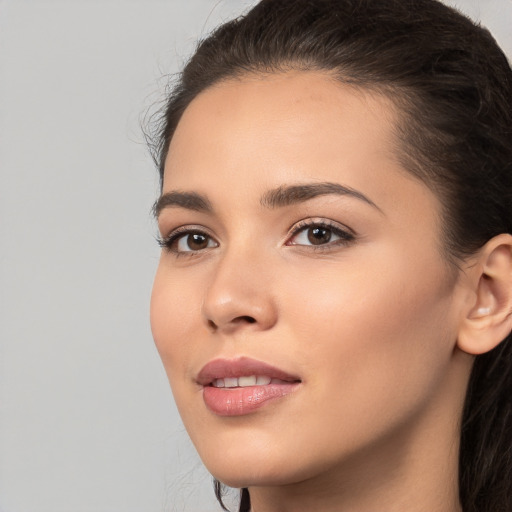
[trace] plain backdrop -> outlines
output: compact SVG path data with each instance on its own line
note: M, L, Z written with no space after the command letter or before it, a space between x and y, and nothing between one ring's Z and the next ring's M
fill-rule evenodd
M203 512L217 510L209 476L202 467L179 420L166 379L151 338L148 317L149 298L158 252L150 209L158 192L157 175L146 149L140 125L147 109L161 100L168 75L178 70L192 49L196 39L221 22L245 10L255 0L0 0L0 512ZM489 27L505 50L512 56L512 0L455 0L451 2Z

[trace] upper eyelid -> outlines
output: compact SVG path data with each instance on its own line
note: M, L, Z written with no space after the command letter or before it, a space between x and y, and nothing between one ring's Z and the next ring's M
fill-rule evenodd
M296 221L289 227L286 234L287 236L303 228L313 226L319 225L333 228L337 228L343 231L346 231L355 236L357 234L353 229L346 225L328 218L314 217L306 217L306 218ZM210 229L202 225L196 224L184 224L175 228L168 230L168 234L165 236L166 238L178 233L199 232L203 233L213 238L217 238L213 234Z
M184 224L186 225L179 226L168 231L167 234L162 234L157 237L158 244L162 247L169 247L176 242L180 238L189 234L196 233L202 234L213 240L216 244L220 244L217 239L208 229L203 226L197 225L188 225Z
M210 237L215 239L215 237L212 233L210 229L209 229L204 226L197 224L184 224L174 228L166 230L159 229L162 234L162 238L170 238L175 235L186 234L191 232L195 232L204 234ZM166 232L167 234L162 233Z
M212 215L206 212L195 211L179 207L165 207L155 219L160 233L167 232L169 233L183 226L195 226L207 229L204 225L203 222L209 223L212 219ZM190 223L186 221L190 219Z
M307 217L294 222L288 229L282 241L286 244L290 239L298 234L301 230L315 226L322 226L357 237L357 233L351 228L345 224L339 222L332 219L321 217ZM210 229L200 224L183 224L167 231L167 234L162 234L160 238L161 242L165 243L170 241L174 242L180 237L192 233L200 233L205 235L215 241L215 243L220 244L218 237L212 233Z
M287 236L293 235L302 229L313 226L323 226L334 229L337 229L341 231L346 232L355 237L357 234L354 230L345 224L335 221L331 219L319 217L308 217L301 220L295 222L288 230Z
M199 254L208 248L198 250L186 251L179 251L173 246L183 237L195 233L204 235L214 242L218 248L219 243L217 239L212 235L204 227L189 225L185 225L172 229L168 235L157 237L157 241L161 248L165 249L169 252L174 254L176 257L184 255L192 256L195 254Z

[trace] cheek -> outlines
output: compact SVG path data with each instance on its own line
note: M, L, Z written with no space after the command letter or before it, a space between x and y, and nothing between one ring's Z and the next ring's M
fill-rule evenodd
M216 476L226 481L233 477L233 468L245 467L246 458L251 458L256 474L259 470L267 478L289 480L304 478L355 453L369 443L381 439L416 416L431 396L441 380L452 350L453 324L450 311L451 287L442 261L381 246L378 250L370 248L350 251L335 260L302 258L274 263L275 269L269 282L261 283L260 298L273 297L280 317L272 333L263 333L257 348L251 347L253 356L262 350L271 359L288 361L304 378L304 391L285 406L271 414L258 416L238 429L228 429L223 421L212 417L206 412L196 388L190 385L190 368L200 360L212 345L201 319L201 306L209 276L207 271L171 271L162 262L155 278L151 304L151 320L153 335L185 425L205 463Z
M343 265L327 267L313 275L303 272L299 287L297 279L287 280L288 296L293 298L286 302L290 319L290 337L296 340L295 351L304 364L304 371L308 373L311 385L323 396L332 397L335 389L336 400L329 414L339 416L340 423L334 422L335 428L347 423L349 410L356 425L366 424L371 420L382 421L383 415L397 416L427 400L441 381L449 363L456 337L454 317L450 311L451 301L450 287L444 277L445 265L438 261L429 273L418 272L416 267L396 257L390 259L390 265L382 265L387 253L381 249L379 264L366 257L365 270L347 260Z
M164 262L161 262L156 274L151 297L150 314L150 322L154 341L171 383L174 388L174 381L179 382L186 367L190 351L190 347L194 345L194 339L193 326L197 327L199 323L197 312L198 305L200 301L195 288L188 283L183 283L167 270Z

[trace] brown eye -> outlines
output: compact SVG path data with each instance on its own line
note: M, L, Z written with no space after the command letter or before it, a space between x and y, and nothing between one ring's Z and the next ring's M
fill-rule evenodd
M288 245L316 247L327 246L326 248L350 244L356 237L347 230L343 229L337 225L332 225L320 222L312 222L305 225L299 226L295 231L293 235L287 244Z
M200 251L209 248L217 246L216 242L209 236L203 233L197 232L190 232L186 233L175 239L174 244L176 253L195 252Z
M187 247L191 250L200 250L206 248L208 245L208 239L205 235L199 234L190 234L185 237Z
M322 227L312 227L307 230L307 237L309 242L313 245L319 245L328 243L332 237L332 232L330 229Z

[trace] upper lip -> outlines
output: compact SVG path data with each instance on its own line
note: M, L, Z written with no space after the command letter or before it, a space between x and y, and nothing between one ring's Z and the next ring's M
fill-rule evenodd
M220 379L232 377L239 377L256 375L257 376L265 376L285 381L294 382L300 381L299 377L261 361L245 357L241 357L236 359L215 359L207 363L199 372L196 379L197 383L204 386L210 384L216 379Z

